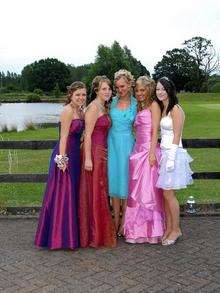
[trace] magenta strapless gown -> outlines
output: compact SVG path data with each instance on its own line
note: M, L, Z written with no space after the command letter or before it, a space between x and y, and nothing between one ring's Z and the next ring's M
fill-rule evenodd
M152 131L151 110L145 109L137 113L134 125L136 132L136 142L133 151L130 156L129 163L129 193L125 219L124 229L126 241L132 243L142 243L146 242L153 243L159 243L164 233L164 220L163 199L162 190L157 188L156 184L158 177L158 163L160 159L160 150L158 145L156 152L157 164L151 167L149 163L149 154Z
M84 120L78 119L74 119L71 124L67 141L66 152L69 158L67 170L64 172L59 169L54 161L55 155L59 153L59 141L56 145L51 156L48 180L45 192L37 229L35 239L35 245L39 247L45 247L51 249L76 249L79 245L79 240L78 221L77 208L79 187L80 169L80 141L84 126Z

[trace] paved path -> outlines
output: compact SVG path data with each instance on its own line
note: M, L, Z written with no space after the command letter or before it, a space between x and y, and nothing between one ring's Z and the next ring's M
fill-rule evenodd
M0 292L11 292L15 293L30 292L96 292L151 292L220 292L220 217L194 217L192 218L182 218L182 225L185 239L172 247L162 247L158 245L134 245L124 243L123 239L119 240L117 248L113 249L79 249L75 251L56 251L38 250L32 245L36 226L36 219L0 219Z

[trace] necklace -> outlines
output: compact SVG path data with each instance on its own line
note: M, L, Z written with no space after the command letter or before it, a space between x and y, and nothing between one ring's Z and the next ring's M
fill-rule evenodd
M101 112L105 111L105 107L102 103L101 105L101 102L96 99L94 101L97 106Z

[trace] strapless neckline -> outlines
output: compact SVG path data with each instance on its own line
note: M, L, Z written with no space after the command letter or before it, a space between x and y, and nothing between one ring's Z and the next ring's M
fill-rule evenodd
M101 118L102 118L102 117L107 115L108 117L108 114L106 113L102 115L97 118L97 120Z
M78 121L76 120L80 120L84 121L84 119L82 118L74 118L74 119L73 118L71 122L75 121L75 120ZM58 122L61 123L61 121Z

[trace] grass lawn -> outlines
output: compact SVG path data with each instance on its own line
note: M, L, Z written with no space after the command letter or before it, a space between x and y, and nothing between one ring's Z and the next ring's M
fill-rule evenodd
M184 109L186 116L183 138L220 138L219 113L220 115L220 94L197 94L185 93L179 95L180 103ZM48 169L48 164L51 150L0 150L0 173L8 173L9 171L13 173L47 173ZM19 183L13 184L9 183L1 183L0 188L0 206L23 206L40 205L45 186L45 184L39 183ZM188 196L193 195L196 199L198 203L220 202L220 180L195 180L193 185L184 190L178 191L178 197L181 203L185 203ZM191 166L194 172L211 171L216 171L220 172L220 149L187 149L194 160ZM10 132L0 133L0 139L7 140L33 140L58 139L58 128L45 128L47 129L30 130L19 132Z
M183 135L184 138L220 138L220 125L219 121L220 111L220 93L216 94L199 94L185 93L179 95L179 99L180 103L185 111L186 117Z
M51 127L47 128L43 128L35 130L28 130L19 132L13 131L8 132L0 133L0 139L3 140L43 140L54 139L58 139L58 127Z

